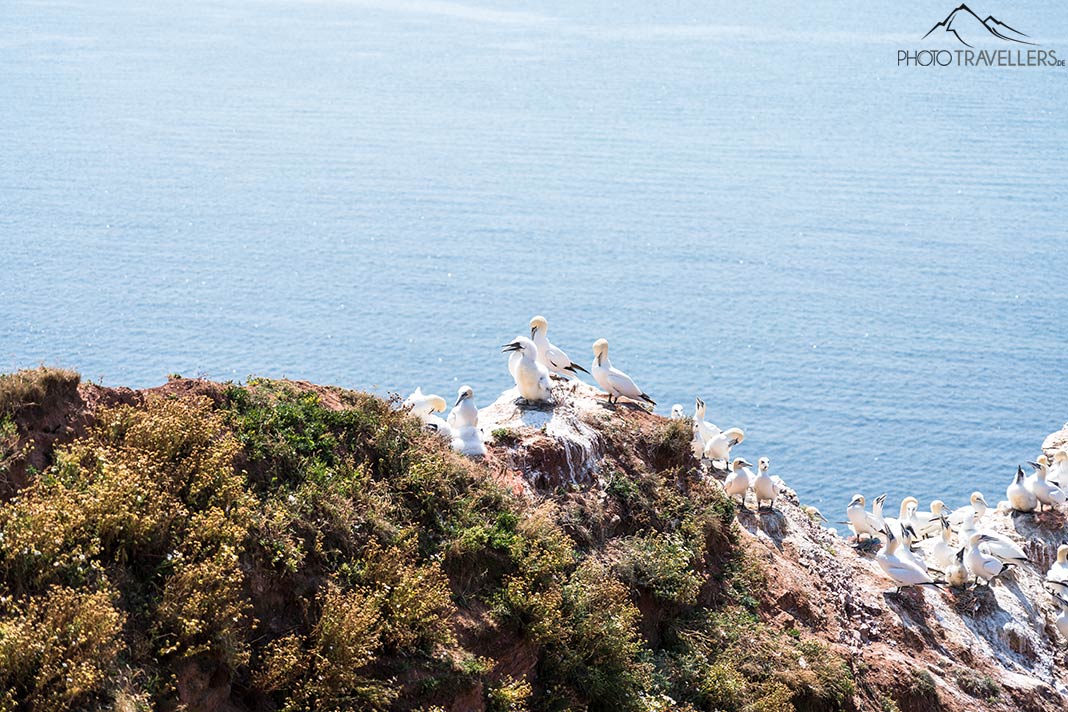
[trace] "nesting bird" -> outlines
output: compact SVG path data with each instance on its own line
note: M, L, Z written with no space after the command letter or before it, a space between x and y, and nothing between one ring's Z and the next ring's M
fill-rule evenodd
M682 404L677 403L672 405L670 414L670 418L674 420L685 419L685 413Z
M965 562L968 569L975 578L977 584L980 579L987 584L994 578L1002 573L1005 567L999 559L983 551L980 547L980 543L989 542L990 538L982 532L975 531L967 538L967 551L965 557Z
M533 317L530 321L531 339L537 348L537 361L541 364L551 373L564 378L576 377L577 372L589 373L586 369L571 360L564 351L550 342L547 335L548 324L546 319L541 315Z
M972 513L976 520L981 519L988 509L988 505L982 493L975 491L970 495L970 504L953 511L949 518L950 524L960 526L964 521L967 514Z
M875 538L879 535L879 530L876 526L876 519L865 509L866 503L865 497L861 494L855 494L846 509L847 518L852 529L859 543L861 535L866 534L871 538Z
M548 369L538 359L538 351L533 341L524 337L519 337L502 347L502 352L509 352L513 354L509 360L509 370L521 397L529 403L534 403L548 401L551 397L551 383ZM519 358L513 364L514 354L518 354Z
M1025 485L1025 477L1022 466L1018 466L1016 474L1012 483L1010 483L1006 491L1007 500L1012 509L1019 512L1032 512L1038 507L1038 499L1030 489Z
M452 435L451 428L446 421L435 413L444 412L447 406L446 401L440 396L432 394L423 394L421 387L417 387L415 391L403 401L402 406L408 408L413 415L420 418L426 427L444 437L451 439Z
M918 564L908 556L902 556L901 551L901 540L894 536L890 528L886 528L883 533L888 537L887 546L876 556L876 560L887 576L893 580L898 588L920 585L937 585L924 567Z
M458 452L470 456L482 456L486 454L485 448L478 425L478 410L473 400L473 389L467 385L463 385L458 391L458 396L455 404L448 417L448 423L452 432L451 447Z
M1025 480L1025 487L1034 495L1038 502L1038 511L1042 510L1042 504L1052 507L1059 504L1063 504L1066 500L1064 492L1058 487L1047 481L1048 465L1045 456L1041 456L1038 461L1029 463L1035 468L1035 472Z
M608 341L602 337L594 343L592 348L595 356L591 370L592 375L597 382L608 394L608 401L611 405L613 397L618 401L622 396L634 401L643 401L653 406L657 405L651 398L640 389L628 375L612 366L608 356Z

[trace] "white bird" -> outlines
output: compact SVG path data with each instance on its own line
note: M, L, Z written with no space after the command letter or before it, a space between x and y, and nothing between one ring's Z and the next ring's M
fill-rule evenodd
M421 387L417 387L415 391L411 394L403 401L402 406L408 409L414 416L421 417L431 414L433 412L443 412L447 406L446 401L441 396L433 394L423 394Z
M770 462L767 457L761 457L758 461L758 474L751 484L757 500L757 509L761 510L761 501L770 500L769 510L773 510L777 498L779 493L779 486L768 473Z
M1051 581L1068 583L1068 544L1061 544L1057 550L1056 560L1048 570L1045 577L1047 581Z
M612 366L608 356L608 341L602 337L594 343L592 348L595 355L591 370L592 374L597 382L608 394L608 401L611 405L614 396L617 401L621 396L635 401L641 400L651 405L656 406L654 401L638 387L628 375Z
M1068 601L1060 596L1055 596L1056 602L1058 604L1059 612L1054 621L1056 628L1062 637L1068 639Z
M939 520L941 530L940 535L936 540L931 550L932 559L936 565L944 571L948 571L948 567L951 566L956 554L951 544L952 536L952 530L944 519Z
M685 413L682 404L673 404L671 411L670 417L674 420L681 419L685 418Z
M468 384L458 388L458 397L448 417L448 423L452 429L457 431L466 427L477 427L478 421L478 410L473 400L473 390Z
M478 427L466 426L461 428L453 430L453 436L451 442L451 447L456 451L469 456L482 456L486 454L485 446L482 440L481 433Z
M531 403L548 401L551 397L551 383L548 369L537 360L538 352L534 342L524 337L517 337L514 341L502 347L503 352L519 353L520 357L513 367L510 358L509 368L521 397Z
M1004 562L1021 563L1029 560L1026 554L1018 545L1009 538L999 533L989 530L980 530L976 527L973 514L969 513L961 527L960 533L963 539L967 539L977 532L984 536L983 548L988 553Z
M887 494L885 493L875 498L873 502L872 509L872 518L877 532L876 536L883 537L882 531L886 524L883 514L883 509Z
M1047 481L1055 485L1063 490L1068 486L1068 450L1062 449L1054 452L1054 462L1050 467L1047 476Z
M741 503L744 508L745 505L745 497L748 490L752 485L753 477L751 471L747 469L752 465L743 458L736 458L731 464L730 471L724 481L724 489L727 495L732 498L736 495L741 495Z
M703 400L699 396L695 400L695 411L694 420L698 427L702 440L706 443L721 432L719 428L713 424L704 420L706 412L706 406Z
M903 528L900 540L901 543L898 551L898 555L901 559L910 561L918 567L925 571L929 568L920 550L913 550L912 543L916 536L915 531L911 525L907 525Z
M949 520L952 525L959 525L963 523L966 515L974 512L975 520L981 519L986 512L988 505L980 492L976 491L971 494L970 499L970 504L955 510L950 514Z
M935 536L939 534L941 530L942 513L945 508L944 503L940 500L933 500L930 505L930 511L926 512L922 511L915 512L911 518L910 522L920 538L926 538Z
M918 505L918 500L914 497L908 496L902 500L899 509L899 515L897 518L889 517L884 517L884 527L890 528L896 538L902 538L904 527L908 525L909 519L911 514ZM881 516L882 505L880 504L877 516Z
M705 444L703 439L701 438L698 424L695 421L692 425L692 431L691 448L694 458L700 460L704 458Z
M884 532L888 538L887 546L875 557L877 561L889 578L893 580L898 588L926 584L936 584L924 567L918 565L908 558L900 555L900 541L888 527Z
M586 369L571 360L564 351L550 342L547 335L548 324L546 319L541 315L533 317L530 321L531 339L537 348L537 361L549 371L566 378L575 377L577 371L589 374Z
M410 412L421 420L426 428L448 439L452 437L451 428L446 421L435 413L444 411L448 405L442 396L431 394L423 394L422 389L418 388L402 402L402 406L410 409Z
M860 494L855 494L847 507L847 518L852 529L859 543L861 535L866 534L871 538L877 537L879 531L875 525L876 521L872 514L865 510L866 501L864 496Z
M703 456L708 459L725 463L730 459L730 451L733 446L739 444L744 440L745 436L744 432L739 428L728 428L717 435L707 442L705 444Z
M969 572L967 567L964 562L964 557L966 548L962 547L955 554L950 564L945 570L945 574L946 582L950 585L957 588L965 588L969 582Z
M1030 463L1035 469L1035 473L1025 479L1025 486L1037 499L1039 503L1039 512L1042 504L1052 507L1065 502L1065 494L1061 489L1047 482L1048 465L1044 461L1044 455L1038 461Z
M1033 512L1038 505L1037 497L1033 493L1025 484L1025 477L1022 466L1018 466L1017 472L1012 483L1011 482L1006 491L1007 499L1013 510L1021 512Z
M976 583L980 578L986 583L1003 572L1005 566L999 559L981 550L980 544L988 541L987 535L982 532L976 531L968 537L967 550L965 561L970 572L976 579Z

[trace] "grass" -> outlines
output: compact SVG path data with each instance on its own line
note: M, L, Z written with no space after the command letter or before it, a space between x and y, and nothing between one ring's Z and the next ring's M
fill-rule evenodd
M740 546L733 506L720 490L684 468L690 435L671 423L641 432L618 428L630 453L603 493L575 491L533 502L500 488L482 466L458 456L390 403L362 394L255 379L225 388L220 400L194 396L149 398L141 405L100 410L86 436L55 451L55 463L0 507L0 711L180 707L190 686L223 679L236 706L299 709L447 709L459 694L480 689L487 710L843 709L852 694L852 679L841 657L798 631L778 632L762 624L755 613L763 578L757 561ZM68 373L0 378L4 412L14 414L41 400L41 383L75 382ZM512 673L504 640L532 660L529 675Z

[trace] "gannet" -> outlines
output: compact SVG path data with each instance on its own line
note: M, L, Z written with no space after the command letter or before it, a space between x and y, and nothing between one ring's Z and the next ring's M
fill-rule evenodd
M575 376L577 371L589 374L586 369L572 361L563 350L550 343L547 336L548 323L546 319L541 315L533 317L530 321L531 338L537 349L536 357L538 362L544 366L548 371L567 378Z
M592 374L597 382L608 394L608 402L612 404L612 398L626 397L632 400L641 400L655 407L655 402L637 386L631 378L626 374L612 366L608 356L608 343L606 339L600 338L592 346L595 357L591 370Z
M941 529L942 513L945 508L944 503L940 500L933 500L930 505L930 511L927 512L921 511L914 512L910 522L915 530L919 538L926 538L935 536L939 534Z
M473 401L473 390L468 384L458 388L458 397L448 417L448 423L453 430L457 431L465 427L477 427L478 415L478 410Z
M955 556L955 551L951 545L952 535L952 530L945 519L940 518L939 521L941 531L931 550L932 559L935 564L945 572L951 565Z
M876 560L887 575L894 581L898 588L925 584L937 585L925 568L913 562L910 558L901 556L900 547L900 541L893 533L890 528L885 528L884 533L888 539L887 546L876 555Z
M1068 486L1068 450L1062 449L1054 452L1054 459L1053 463L1050 467L1047 476L1047 481L1055 485L1063 490Z
M989 541L989 537L982 532L976 531L969 536L965 562L972 575L976 578L976 583L980 578L986 583L1004 571L1004 564L997 558L980 550L980 544Z
M524 337L520 337L501 348L503 352L520 353L520 359L511 370L513 378L521 397L531 403L548 401L551 397L551 383L549 379L549 371L537 358L538 352L534 342Z
M752 484L757 503L757 509L761 510L761 501L770 500L769 510L773 510L779 491L779 486L768 473L770 462L767 457L761 457L758 461L758 473Z
M847 507L847 519L859 543L862 534L866 534L871 538L875 538L878 534L878 530L875 526L875 520L872 515L865 510L865 500L864 496L860 494L855 494Z
M715 461L727 462L730 457L730 449L744 440L745 436L744 432L738 428L729 428L721 432L709 441L705 443L704 454L705 458Z
M1058 606L1059 612L1055 619L1055 626L1062 637L1068 639L1068 601L1060 596L1055 596L1056 602Z
M469 456L481 456L486 454L485 446L482 440L481 433L478 427L470 426L466 426L458 429L453 429L453 436L451 442L451 447L456 451Z
M1038 500L1038 510L1041 511L1043 503L1051 507L1065 502L1065 494L1061 489L1047 482L1048 465L1044 461L1044 455L1038 461L1029 463L1035 468L1035 472L1025 480L1025 486Z
M685 418L685 413L682 404L673 404L671 410L671 419L681 419Z
M698 425L695 421L692 425L692 431L691 448L694 458L700 460L704 458L705 443L700 434Z
M1022 466L1018 466L1016 475L1012 483L1011 482L1006 491L1007 499L1012 509L1021 512L1032 512L1038 505L1038 501L1034 494L1025 486L1025 477Z
M417 387L415 391L411 394L403 401L402 406L406 408L415 416L420 417L427 415L433 412L443 412L447 406L446 401L440 396L432 394L423 394L421 387Z
M971 494L970 499L970 504L955 510L950 515L949 520L951 525L958 525L962 524L965 518L966 514L973 512L976 520L981 519L988 507L984 497L980 492L976 491Z
M719 428L713 424L704 420L706 412L706 406L703 400L699 396L695 400L695 410L694 421L697 423L702 440L707 443L713 438L721 432Z
M961 536L965 539L976 533L984 534L984 542L983 546L988 553L1007 563L1020 563L1028 560L1026 554L1017 544L1007 537L999 533L989 530L980 530L976 527L973 514L969 514L965 517L965 521L961 527Z
M969 572L967 567L964 562L966 548L962 547L955 554L950 564L945 570L945 577L948 584L954 587L961 588L966 587L969 581Z
M1068 583L1068 544L1062 544L1058 547L1055 561L1048 570L1045 577L1047 581L1051 581Z
M731 464L730 471L724 481L724 489L727 495L732 498L736 495L741 495L741 504L744 509L745 506L745 497L748 490L751 486L754 478L751 472L748 468L752 465L743 458L736 458Z
M899 509L899 514L898 518L888 517L883 518L883 526L891 529L894 533L895 537L902 538L902 534L904 527L908 525L911 513L918 504L918 500L914 497L908 496L902 500ZM879 504L877 517L882 517L882 507L880 502Z
M875 498L872 507L872 517L875 528L877 532L876 536L882 536L881 533L885 525L885 522L883 514L883 509L887 494L885 493Z
M435 413L444 411L448 405L442 396L431 394L423 394L421 388L417 388L410 396L403 401L402 406L408 408L413 415L420 418L426 428L446 438L451 439L452 435L451 429L447 422Z

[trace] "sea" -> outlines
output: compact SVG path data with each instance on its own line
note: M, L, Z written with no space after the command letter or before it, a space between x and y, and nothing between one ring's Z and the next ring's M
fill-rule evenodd
M974 489L996 503L1016 471L1068 417L1068 67L1016 66L1037 48L1068 60L1068 16L1047 2L974 1L975 15L1009 25L1032 42L953 36L937 26L959 2L847 3L516 0L4 0L0 25L0 372L46 364L70 367L99 383L148 388L176 374L240 381L256 376L304 379L388 395L420 388L452 398L467 383L484 406L511 385L501 347L543 314L552 340L588 368L593 340L608 338L612 360L656 400L658 413L703 397L709 422L746 431L739 455L771 458L771 469L834 521L854 493L889 494L890 510L907 494L963 506ZM963 40L1012 52L1009 66L900 63L900 52L968 50Z

